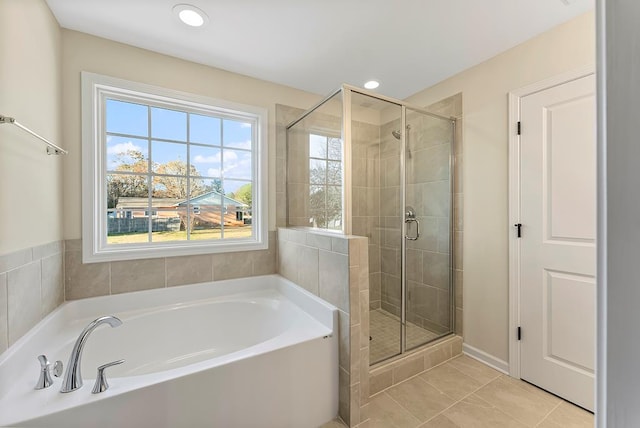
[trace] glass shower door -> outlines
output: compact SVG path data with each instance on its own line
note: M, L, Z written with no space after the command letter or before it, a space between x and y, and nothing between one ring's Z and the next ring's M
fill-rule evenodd
M453 140L453 123L449 120L434 116L406 107L405 140L405 184L406 188L404 212L405 232L405 259L406 283L405 308L405 350L412 349L453 331L451 261L451 167L450 163Z
M400 165L402 152L402 145L397 133L401 126L402 105L353 91L351 95L351 110L352 196L352 234L369 237L370 343L370 362L374 363L385 360L401 353L402 276L401 272L402 230L402 212L400 206L402 195L402 178Z

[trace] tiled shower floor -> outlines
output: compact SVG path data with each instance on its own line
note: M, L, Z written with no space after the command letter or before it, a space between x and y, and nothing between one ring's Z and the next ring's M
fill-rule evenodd
M383 360L399 353L400 349L400 321L398 317L381 309L370 310L370 335L372 339L370 341L370 361L372 364ZM432 340L438 337L439 335L407 321L407 349L415 347Z

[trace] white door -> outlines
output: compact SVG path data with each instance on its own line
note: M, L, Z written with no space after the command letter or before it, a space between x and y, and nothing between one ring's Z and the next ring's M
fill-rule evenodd
M520 240L520 317L521 324L520 377L525 380L590 410L594 408L595 349L596 327L596 244L596 112L595 77L590 75L522 97L520 107L521 135L520 184L522 236Z

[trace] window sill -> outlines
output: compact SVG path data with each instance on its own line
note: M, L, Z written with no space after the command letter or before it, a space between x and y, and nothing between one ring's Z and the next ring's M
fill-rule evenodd
M178 243L156 244L152 247L132 244L128 245L109 246L99 249L93 249L87 239L83 244L83 263L92 263L170 257L237 252L243 251L264 250L269 248L268 239L260 241L241 241L232 243L228 242L218 244L204 243L193 244L193 241L188 241L182 245Z

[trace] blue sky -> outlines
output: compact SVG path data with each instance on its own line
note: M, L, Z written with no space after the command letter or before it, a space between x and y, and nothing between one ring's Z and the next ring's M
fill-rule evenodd
M120 163L130 161L125 157L121 156L129 150L139 150L147 159L149 155L149 136L151 141L152 163L165 163L172 160L187 161L187 145L155 140L166 139L187 142L187 113L137 104L107 99L106 127L107 135L107 168L112 171ZM225 177L224 190L230 193L247 182L232 179L251 180L251 169L252 157L250 151L236 149L251 149L252 124L239 121L215 118L197 114L189 114L189 137L191 143L189 160L202 176L214 178ZM151 114L151 135L149 135L149 110ZM127 134L127 137L113 135L109 133Z

